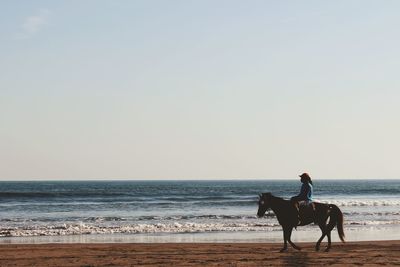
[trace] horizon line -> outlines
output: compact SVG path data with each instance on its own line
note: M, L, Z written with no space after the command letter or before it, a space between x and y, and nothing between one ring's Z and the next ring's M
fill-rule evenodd
M39 178L17 179L0 179L0 182L36 182L34 181L40 182L44 181L53 182L65 182L72 181L70 182L83 181L105 181L109 182L116 181L255 181L278 180L298 180L298 177L293 177L289 178L180 178L133 178L81 178L59 179L47 179ZM313 178L314 181L323 180L400 180L400 178L361 178L357 177L358 178Z

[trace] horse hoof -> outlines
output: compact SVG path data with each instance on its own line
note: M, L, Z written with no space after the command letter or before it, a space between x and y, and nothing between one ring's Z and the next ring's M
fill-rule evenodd
M284 248L280 250L280 253L288 252L288 249L286 248Z
M327 248L323 251L325 252L329 252L330 250L330 248Z
M315 251L319 251L320 249L321 248L317 247L316 246Z

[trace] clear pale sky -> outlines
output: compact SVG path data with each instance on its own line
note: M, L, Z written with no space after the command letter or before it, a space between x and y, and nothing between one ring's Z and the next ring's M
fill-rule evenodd
M400 1L205 1L151 1L2 1L0 5L0 180L43 179L173 179L296 178L299 173L307 171L315 178L400 178Z

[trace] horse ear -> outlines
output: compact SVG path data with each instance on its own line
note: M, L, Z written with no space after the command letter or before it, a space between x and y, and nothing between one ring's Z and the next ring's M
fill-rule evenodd
M261 199L262 198L262 194L259 194L259 198Z

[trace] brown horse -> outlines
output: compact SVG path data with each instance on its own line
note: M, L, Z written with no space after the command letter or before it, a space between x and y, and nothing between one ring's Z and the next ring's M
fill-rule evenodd
M328 238L328 245L325 251L329 251L331 247L331 232L335 226L337 226L338 234L341 241L344 242L343 219L343 215L340 209L336 205L319 203L315 202L311 205L300 207L299 211L301 224L298 224L298 213L294 204L292 201L273 196L271 193L264 193L260 195L258 212L257 213L258 217L262 217L269 208L275 213L279 223L283 227L284 246L279 252L284 252L288 250L287 245L287 241L294 248L301 251L301 248L294 244L291 240L292 229L294 228L312 223L318 224L322 232L322 235L317 242L315 247L316 251L319 251L321 242L326 235ZM327 224L328 217L330 222Z

